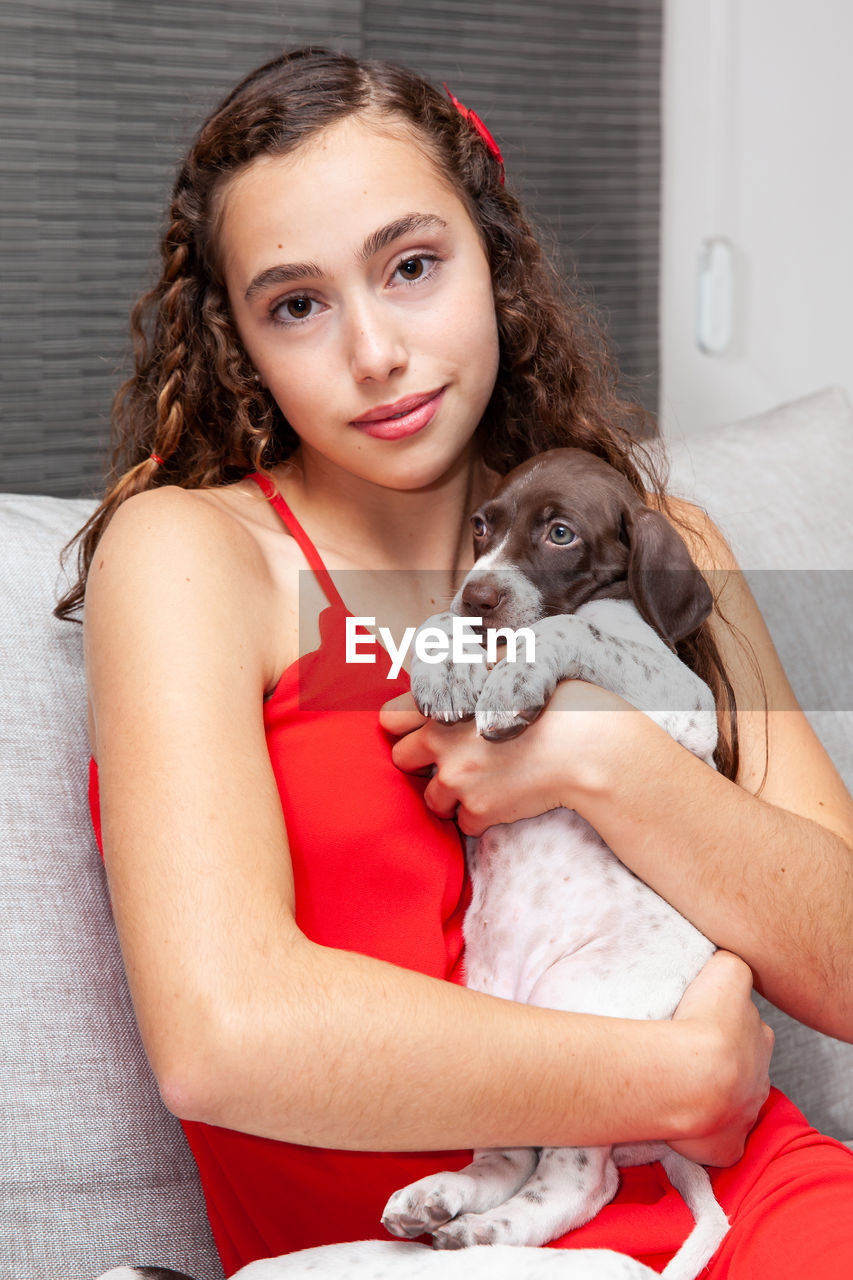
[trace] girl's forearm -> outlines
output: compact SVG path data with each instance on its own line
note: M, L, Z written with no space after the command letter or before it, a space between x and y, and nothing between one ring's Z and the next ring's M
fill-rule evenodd
M289 945L280 973L242 974L240 992L220 992L216 1020L201 1016L185 1037L183 1051L159 1077L165 1101L180 1116L302 1144L361 1150L435 1150L487 1146L580 1145L653 1138L683 1138L710 1132L726 1112L727 1052L713 1028L699 1020L670 1023L637 1022L552 1012L486 996L366 957L319 947L298 936Z

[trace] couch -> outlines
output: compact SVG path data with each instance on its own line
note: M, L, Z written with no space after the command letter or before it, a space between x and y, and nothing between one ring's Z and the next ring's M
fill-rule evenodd
M51 618L59 575L58 550L92 510L91 501L9 495L0 497L0 554L2 558L2 769L0 816L2 979L0 983L0 1090L0 1274L8 1280L93 1280L110 1265L129 1260L170 1266L206 1280L221 1278L194 1165L177 1121L164 1109L137 1034L116 941L102 867L89 824L86 796L87 746L80 627ZM672 488L709 508L735 546L766 612L800 699L849 786L853 783L853 695L850 688L852 525L849 491L853 465L853 410L843 391L834 388L694 440L672 440ZM853 1138L853 1048L808 1030L761 1002L778 1035L773 1076L816 1126L845 1139Z

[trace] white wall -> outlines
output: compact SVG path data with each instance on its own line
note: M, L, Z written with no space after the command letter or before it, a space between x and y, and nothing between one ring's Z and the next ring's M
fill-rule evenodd
M828 384L841 384L853 397L853 3L849 0L664 0L664 166L661 302L662 389L660 422L666 435L686 435L764 410ZM696 342L697 262L703 241L716 236L727 238L734 250L733 339L724 355L702 354Z

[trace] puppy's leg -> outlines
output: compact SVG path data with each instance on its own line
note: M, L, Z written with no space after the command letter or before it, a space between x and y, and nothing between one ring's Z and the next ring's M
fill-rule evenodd
M462 1213L481 1213L509 1200L526 1182L537 1166L537 1151L533 1148L489 1149L475 1151L472 1163L458 1172L447 1172L429 1176L399 1190L389 1199L382 1216L383 1225L394 1235L411 1239L430 1232Z
M540 1246L591 1220L614 1196L618 1187L618 1171L612 1159L610 1147L589 1148L549 1148L542 1151L537 1168L516 1195L493 1209L480 1214L466 1213L433 1232L435 1247L443 1249L455 1249L481 1244L510 1244L514 1246Z
M567 679L582 679L616 693L637 705L654 683L655 674L662 664L671 670L680 685L682 672L693 675L656 640L657 649L603 632L594 624L577 615L558 615L544 618L532 626L536 650L532 660L502 660L489 674L478 701L476 712L477 729L485 737L493 741L515 736L536 719L552 696L558 683Z
M491 741L515 737L537 718L562 679L582 679L617 694L650 716L676 740L710 764L717 737L716 707L710 689L668 649L640 618L634 628L649 639L647 644L635 638L605 633L592 622L575 614L547 617L534 625L535 655L533 661L501 661L488 675L475 708L478 732Z
M488 673L485 650L471 638L467 639L463 648L469 660L463 660L453 646L454 627L459 625L460 619L450 612L430 617L418 630L415 640L415 655L412 661L410 687L420 713L442 722L451 723L472 717L480 691ZM447 645L446 655L430 661L418 656L423 640L437 641L445 637Z

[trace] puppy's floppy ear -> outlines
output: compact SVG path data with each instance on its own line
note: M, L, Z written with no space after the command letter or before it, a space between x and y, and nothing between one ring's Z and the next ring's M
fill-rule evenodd
M680 640L696 631L709 615L713 606L712 594L704 578L693 562L684 541L663 514L639 504L623 513L624 539L629 545L628 584L630 595L642 616L672 647Z

